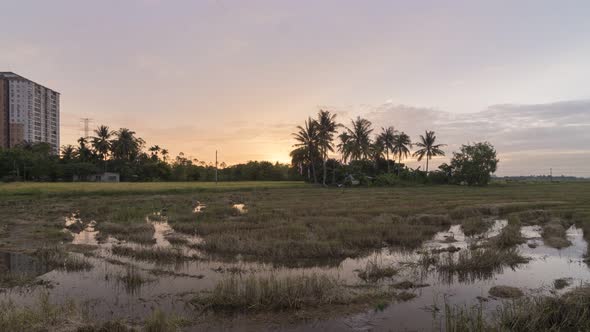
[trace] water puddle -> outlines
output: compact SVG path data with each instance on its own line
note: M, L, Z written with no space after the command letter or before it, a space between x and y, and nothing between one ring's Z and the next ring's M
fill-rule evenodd
M171 245L170 241L165 238L174 232L168 223L168 218L160 213L154 213L154 215L146 217L146 222L154 227L154 234L153 238L155 241L155 246L160 247L170 247Z
M202 203L198 201L197 201L195 205L194 204L193 213L197 214L200 213L201 213L206 209L207 205Z
M146 217L146 222L154 227L154 234L153 238L155 241L155 246L158 247L165 248L174 246L179 247L186 247L200 243L203 241L201 237L188 235L175 232L173 228L169 225L167 215L157 212L150 216ZM184 250L189 252L187 253L198 254L194 249L186 248Z
M445 303L452 305L477 305L481 302L487 314L495 311L501 300L489 296L488 290L495 285L506 285L519 288L525 292L534 294L555 292L561 293L570 288L590 280L590 269L583 261L583 257L587 250L587 243L584 239L582 230L573 226L567 230L567 238L572 242L572 246L560 250L545 246L541 239L536 247L532 248L526 243L517 247L523 256L531 258L530 262L513 269L505 268L493 274L491 278L459 280L443 278L435 271L424 272L416 269L405 269L395 280L409 280L430 285L414 290L417 297L407 302L395 303L381 311L372 310L352 316L290 327L284 326L285 331L304 331L310 329L329 331L354 330L388 330L395 325L397 330L444 330L444 320L443 313ZM470 243L470 237L465 237L459 226L455 225L445 232L438 233L433 239L424 245L428 248L441 248L451 245L465 249ZM379 253L380 259L394 265L405 260L418 258L417 256L384 251ZM520 232L530 241L537 241L540 237L540 228L536 226L524 226ZM494 225L483 237L488 238L495 236L506 226L507 221L496 221ZM553 286L554 280L562 278L572 281L570 286L557 290ZM448 240L451 235L456 241L452 243ZM350 263L345 261L343 265Z
M541 232L542 230L543 229L539 226L524 226L522 227L521 228L521 234L525 239L530 240L538 240L542 238Z
M465 235L460 225L454 225L450 226L449 230L437 233L432 240L426 241L423 245L423 249L428 249L425 251L436 252L442 252L449 248L466 249L473 245L478 245L493 237L497 236L507 224L507 220L490 220L491 224L490 228L484 233L469 237Z
M82 245L98 245L97 234L98 236L98 231L95 230L96 222L92 221L78 234L73 233L74 237L71 244Z
M80 218L79 217L78 213L72 213L71 215L66 217L65 220L65 227L68 228L69 228L77 224L81 224L82 223Z
M235 209L238 213L239 214L246 214L248 212L247 208L245 204L239 203L241 204L234 204L232 205L233 209Z
M96 221L91 221L87 224L84 224L78 213L72 213L71 215L66 217L64 225L65 227L62 231L71 235L73 239L72 240L72 244L81 245L98 245L97 234L98 236L99 232L95 230Z

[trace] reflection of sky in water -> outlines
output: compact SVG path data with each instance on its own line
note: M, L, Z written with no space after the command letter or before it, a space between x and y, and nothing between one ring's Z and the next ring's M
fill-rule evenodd
M239 204L234 204L233 207L235 209L239 212L237 213L243 214L247 213L247 209L245 204L241 204L241 203Z
M112 257L108 249L113 241L101 246L97 253L100 257L117 259L137 266L145 274L151 269L168 269L175 272L177 276L159 275L156 282L146 284L136 294L129 294L112 278L104 278L108 275L124 274L127 267L110 264L102 258L88 258L96 267L91 271L76 273L52 271L43 275L42 279L54 282L54 288L50 290L51 299L58 300L75 299L79 301L89 301L90 311L98 319L126 318L139 319L148 314L156 307L179 314L195 315L192 309L186 306L186 301L196 292L212 288L226 274L217 272L237 267L246 274L267 275L272 272L279 277L293 274L310 273L328 274L342 279L349 284L359 283L356 270L365 267L369 260L401 266L406 262L414 261L420 256L416 253L384 250L365 258L344 260L335 267L276 268L271 264L245 262L241 261L230 263L197 260L172 265L138 262L122 257ZM477 304L477 296L487 297L489 288L494 285L508 285L518 287L529 292L548 291L556 278L572 277L575 285L585 280L590 280L590 269L580 259L586 252L587 245L580 230L573 227L568 230L568 236L573 246L559 250L544 246L537 228L526 226L521 231L530 241L536 241L540 245L534 249L525 244L518 247L524 255L532 258L531 262L513 270L507 267L486 280L449 283L432 271L425 274L420 270L407 267L394 278L395 282L406 280L418 281L432 285L413 291L419 296L408 302L394 303L381 312L370 311L342 318L318 322L283 326L283 330L302 330L315 329L329 331L360 329L384 330L423 329L438 329L441 317L433 318L433 313L424 309L435 304L443 311L445 299L450 304ZM465 236L459 226L453 225L448 231L439 233L423 245L426 250L452 245L465 249L474 239ZM177 233L169 226L165 217L147 219L155 228L156 245L162 247L172 246L166 237L170 235L185 236ZM31 303L37 301L39 289L25 293L11 290L1 295L0 299L12 299L18 303ZM231 330L257 330L264 327L252 322L237 321L223 326ZM506 221L496 221L483 237L494 237L506 225ZM485 310L492 311L499 303L496 299L484 303ZM440 243L452 235L457 242L451 243ZM191 244L202 240L197 237L187 237ZM184 248L184 252L191 256L196 251ZM129 246L140 247L142 245L122 243Z
M73 234L74 237L71 244L90 245L97 245L98 243L97 239L98 231L95 230L96 222L92 221L78 234L74 233Z
M207 206L204 204L198 201L197 201L193 209L194 214L195 213L199 213L203 212L206 208Z

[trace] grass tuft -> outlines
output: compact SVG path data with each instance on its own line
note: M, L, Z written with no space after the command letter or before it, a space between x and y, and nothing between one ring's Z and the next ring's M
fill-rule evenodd
M158 309L153 312L151 316L146 319L144 325L144 332L175 332L179 329L181 324L181 320L173 316L169 315Z
M221 280L210 293L195 298L191 303L216 311L230 311L253 312L293 310L318 307L324 305L348 305L356 303L368 303L381 300L392 295L386 292L374 291L364 288L359 293L343 285L338 279L322 275L313 274L311 275L291 276L279 278L273 275L268 277L259 277L251 276L243 278L233 275L226 279Z
M403 281L393 284L392 287L396 289L404 289L402 290L421 288L431 286L428 284L416 283L406 280L404 281Z
M182 236L178 234L172 233L173 234L166 235L165 239L169 241L171 245L176 246L186 246L189 242L187 238Z
M43 293L40 297L38 302L32 306L22 307L17 306L10 302L4 302L0 303L0 331L52 331L60 329L66 326L75 326L80 325L84 321L83 316L74 303L70 301L62 305L54 305L49 302L49 297L47 293Z
M466 236L472 236L482 234L487 231L492 224L489 220L486 220L480 217L472 217L461 220L461 227L463 231Z
M376 282L382 279L394 277L398 272L398 270L391 266L385 266L381 264L375 260L369 260L366 265L364 269L358 272L358 276L363 280L369 282Z
M184 255L182 250L173 248L149 247L135 248L124 246L113 246L111 251L114 255L121 256L130 257L134 259L139 260L162 263L174 263L191 259L191 258Z
M39 258L43 262L48 265L52 269L56 269L69 272L88 271L92 269L93 267L89 260L83 257L66 252L60 248L57 247L53 248L43 248L39 249L35 252L35 256Z
M16 287L27 286L32 285L37 283L42 284L42 281L37 281L35 276L33 275L21 273L2 272L0 275L0 288L11 288Z
M572 284L572 279L570 278L558 278L560 279L555 279L553 283L555 289L559 290L563 289L567 287Z
M457 254L442 254L442 258L438 263L437 269L448 282L452 281L455 274L460 281L473 281L479 279L488 279L492 277L495 272L501 272L505 266L513 268L522 264L528 263L529 259L522 256L517 250L513 249L501 250L493 248L483 248L485 249L465 250L461 251Z
M572 243L568 240L565 228L558 222L553 221L543 226L542 233L543 240L546 245L558 249L560 249L571 246Z
M586 331L590 330L590 317L589 313L590 303L590 286L585 285L576 288L562 295L529 297L513 302L505 304L499 311L499 321L503 330L520 331Z
M124 285L126 292L130 294L134 294L138 293L141 288L144 284L154 281L151 279L145 278L136 268L132 267L128 267L125 274L120 274L117 276L117 280Z
M88 325L80 327L75 331L79 332L136 332L137 330L133 328L128 326L125 322L121 321L108 321L106 322L92 325Z
M490 239L490 244L497 248L504 249L510 248L521 244L526 242L526 239L522 235L520 231L521 226L520 221L517 217L511 216L508 221L508 224L502 229L498 235Z
M138 223L120 223L107 222L103 223L98 223L95 228L100 232L97 237L100 242L105 241L109 235L119 240L124 241L133 242L141 244L151 244L155 243L155 239L153 237L154 233L154 229L153 225L144 222Z
M508 286L498 285L500 286L494 286L490 288L489 293L491 296L499 298L516 298L521 297L525 294L519 288Z
M452 306L445 302L445 331L450 332L479 331L495 331L486 321L483 312L483 308L481 304L476 306L469 307L465 306Z

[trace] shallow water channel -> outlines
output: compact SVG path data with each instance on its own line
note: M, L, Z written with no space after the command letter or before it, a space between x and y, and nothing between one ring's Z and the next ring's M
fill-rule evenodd
M528 242L517 247L521 253L533 260L514 269L506 268L486 276L471 278L447 277L434 270L426 270L412 267L411 262L416 262L420 256L419 252L452 246L465 250L475 240L464 235L459 225L452 225L448 231L438 233L418 251L395 251L384 249L361 259L345 259L338 266L292 268L276 267L271 264L247 262L237 257L231 263L213 260L197 250L181 245L184 256L201 258L175 264L149 263L112 255L110 248L114 245L142 248L141 244L129 243L110 237L102 244L97 241L96 222L90 222L74 235L73 244L94 245L98 248L87 258L94 266L91 270L78 272L49 271L37 260L27 255L12 253L0 253L0 270L38 275L40 279L51 284L51 288L42 287L6 289L0 295L0 301L10 300L18 304L34 304L42 292L49 292L50 300L59 302L73 299L87 308L93 318L98 320L123 319L141 321L156 308L182 316L195 317L195 309L186 303L197 293L213 288L217 282L231 273L284 276L316 273L335 276L349 284L363 283L357 272L371 262L400 267L400 272L389 283L407 280L429 286L407 290L417 295L412 300L393 303L382 310L372 310L333 319L295 323L274 323L274 327L284 330L302 331L313 329L328 331L357 330L444 330L444 304L474 305L481 303L486 311L493 311L501 300L490 297L487 292L493 285L506 285L520 288L527 293L547 292L553 289L553 281L558 278L572 278L572 287L590 279L590 270L582 259L587 250L587 245L580 230L572 226L566 233L572 246L559 250L544 246L538 226L522 227L521 232ZM155 214L145 219L154 226L155 247L168 247L172 245L167 239L174 231L168 224L165 216ZM266 325L238 317L231 322L224 322L223 330L258 330ZM116 276L125 274L131 266L149 281L137 287L128 287ZM487 238L497 235L507 222L503 220L495 220L492 227L478 238ZM175 235L184 238L189 245L203 241L198 236ZM66 226L82 222L73 216L66 219Z

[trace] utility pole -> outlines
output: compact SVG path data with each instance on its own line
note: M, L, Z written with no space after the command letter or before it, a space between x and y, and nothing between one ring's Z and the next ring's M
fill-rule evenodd
M90 121L93 119L87 118L81 118L80 121L81 121L83 125L83 128L84 136L83 136L86 140L89 136L89 127Z
M218 180L218 152L216 149L215 154L215 180L217 186Z
M551 167L550 170L550 182L553 182L552 169Z

